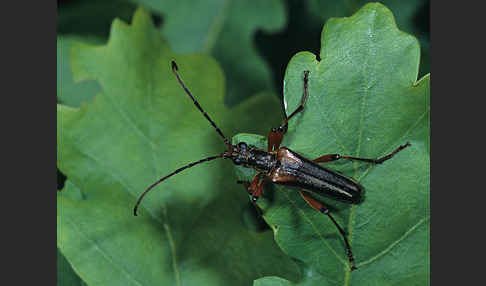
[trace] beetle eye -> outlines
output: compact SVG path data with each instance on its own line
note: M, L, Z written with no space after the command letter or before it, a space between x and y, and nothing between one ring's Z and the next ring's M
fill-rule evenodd
M242 142L238 143L238 148L244 150L248 149L247 148L247 144L245 142Z

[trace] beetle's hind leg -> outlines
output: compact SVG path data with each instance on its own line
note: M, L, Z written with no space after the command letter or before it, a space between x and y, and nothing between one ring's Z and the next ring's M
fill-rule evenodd
M282 123L278 128L272 128L268 136L268 152L278 149L283 139L284 134L287 132L288 126L288 121L298 113L302 111L306 102L308 95L308 81L309 71L307 70L303 72L304 77L303 82L304 80L303 87L303 93L300 105L294 111L291 115L287 117L285 111L285 107L284 110L285 118Z
M305 191L300 191L300 193L303 198L306 202L306 203L316 210L328 216L339 231L343 238L346 246L346 253L349 261L351 265L351 270L354 270L358 268L355 266L354 257L352 253L350 245L346 235L344 231L330 213L328 208L323 204L309 195L304 192Z
M386 155L376 159L364 158L353 157L344 155L336 154L330 154L322 156L313 160L313 161L317 163L321 163L339 160L340 159L344 159L362 161L370 163L379 164L380 164L387 160L392 158L395 154L402 150L411 145L409 142L404 143L406 144L401 145L395 149L395 150L390 153Z

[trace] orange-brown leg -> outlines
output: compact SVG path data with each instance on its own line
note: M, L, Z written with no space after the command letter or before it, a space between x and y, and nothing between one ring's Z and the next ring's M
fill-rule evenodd
M244 181L237 181L237 183L242 184L244 184L245 188L247 189L248 193L252 194L252 202L256 202L261 195L263 194L264 188L265 178L263 177L263 173L257 173L253 178L251 183Z
M338 154L329 154L320 157L313 160L312 161L316 163L321 163L333 161L340 159L342 157Z
M344 240L346 247L346 253L349 261L351 265L351 270L354 270L358 268L355 266L354 259L349 242L344 231L330 213L328 208L326 207L320 202L304 192L305 191L300 191L300 193L303 198L311 207L320 212L327 215L338 229Z
M361 158L354 157L336 154L330 154L322 156L313 160L314 162L319 163L328 162L337 160L342 159L355 160L367 162L376 164L380 164L387 160L392 158L395 154L407 147L412 145L408 142L404 143L406 144L401 145L398 147L392 152L384 156L377 159Z
M258 213L261 217L263 216L263 212L260 207L255 203L258 199L263 193L263 186L265 182L265 179L260 180L262 173L257 173L254 177L251 183L247 181L243 181L239 180L236 182L239 184L243 184L245 188L246 191L250 194L252 194L252 199L250 200L253 205L256 209Z
M262 178L255 186L255 187L251 189L253 190L252 197L252 201L255 202L257 201L259 197L263 194L264 188L265 178Z
M288 121L298 113L302 111L308 96L308 81L309 71L303 71L304 77L303 90L303 94L300 105L294 111L291 115L285 118L280 127L276 128L272 128L268 136L268 152L278 149L283 139L284 134L287 132L288 126Z
M268 136L268 152L274 151L274 150L278 149L282 141L286 130L282 130L274 128L273 127Z
M243 184L246 191L250 194L251 194L254 192L250 189L251 183L247 181L243 181L239 180L236 182L239 184ZM259 206L254 202L256 201L251 200L250 201L256 210L260 217L264 216L263 215L263 212Z

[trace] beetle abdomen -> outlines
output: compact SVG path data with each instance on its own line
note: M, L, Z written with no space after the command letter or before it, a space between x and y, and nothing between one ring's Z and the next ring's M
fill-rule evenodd
M358 203L361 199L361 192L363 187L352 179L334 171L323 167L305 158L285 147L281 147L277 152L277 164L270 173L269 176L273 183L301 188L317 194L327 196L342 201L350 203Z

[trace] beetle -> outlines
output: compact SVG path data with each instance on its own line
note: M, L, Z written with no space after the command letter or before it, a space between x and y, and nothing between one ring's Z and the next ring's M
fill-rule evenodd
M215 129L224 142L226 149L223 153L196 161L186 165L161 178L146 189L139 197L134 208L134 215L137 216L137 209L144 196L154 187L163 181L180 172L201 163L220 158L231 159L234 164L254 169L258 172L250 182L238 180L237 183L243 184L251 196L251 200L254 204L263 193L264 183L268 181L272 183L300 189L300 194L309 206L329 217L340 233L344 241L351 270L357 269L350 245L345 232L331 214L328 208L321 202L310 195L315 194L327 197L350 204L359 204L362 200L363 186L353 179L338 172L317 164L343 159L361 161L376 164L381 164L411 144L407 142L385 156L376 159L355 157L337 154L329 154L310 160L287 148L280 146L284 136L288 129L288 121L303 110L308 96L309 71L303 71L303 93L300 104L289 116L284 119L278 128L272 128L268 136L267 150L261 150L244 142L233 145L203 109L183 82L178 72L178 67L175 61L171 61L171 68L178 82L199 110Z

